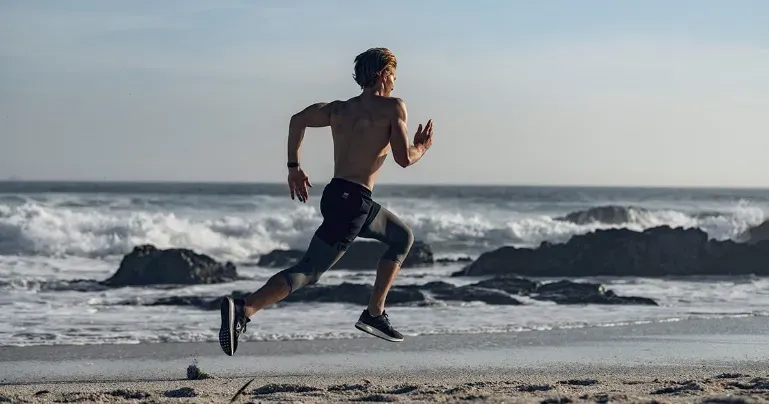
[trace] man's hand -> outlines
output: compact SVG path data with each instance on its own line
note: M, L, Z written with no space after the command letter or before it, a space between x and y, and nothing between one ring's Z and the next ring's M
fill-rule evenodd
M290 190L292 200L298 198L300 202L306 203L309 197L308 187L312 187L308 176L300 166L295 168L289 168L288 179L288 183Z
M413 141L414 145L424 147L426 150L430 148L433 142L433 122L431 118L423 128L422 124L419 125Z

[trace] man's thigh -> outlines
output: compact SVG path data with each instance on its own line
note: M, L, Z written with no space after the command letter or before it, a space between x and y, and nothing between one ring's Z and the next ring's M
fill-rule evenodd
M408 226L396 215L392 212L378 204L377 202L373 202L370 212L362 228L359 233L359 237L363 238L374 239L386 243L390 243L393 239L406 236L406 233L410 233Z
M333 194L326 196L321 200L321 212L323 216L323 220L315 234L322 240L328 244L337 246L341 249L346 250L365 226L366 222L370 215L372 204L371 200L361 196L350 193L345 197L341 197L337 195Z

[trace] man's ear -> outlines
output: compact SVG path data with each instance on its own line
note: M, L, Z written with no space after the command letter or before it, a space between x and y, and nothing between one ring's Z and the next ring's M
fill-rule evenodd
M384 82L385 80L386 82L387 77L390 73L389 69L388 68L384 68L379 74L380 79Z

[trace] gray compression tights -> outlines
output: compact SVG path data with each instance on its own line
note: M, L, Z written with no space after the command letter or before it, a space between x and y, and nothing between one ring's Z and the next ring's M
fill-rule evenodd
M317 283L321 276L335 264L344 254L352 241L356 237L335 237L339 232L323 230L336 224L326 220L314 235L302 259L295 265L280 272L288 282L290 293L297 290L306 285L311 285ZM390 260L400 265L408 254L414 241L413 234L409 227L391 212L375 203L371 219L366 221L357 233L357 237L372 239L384 242L388 247L380 259Z

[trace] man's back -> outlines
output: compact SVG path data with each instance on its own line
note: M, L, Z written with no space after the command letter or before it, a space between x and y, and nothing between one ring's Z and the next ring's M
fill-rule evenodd
M401 99L389 96L395 87L397 62L394 55L387 48L372 48L355 57L355 80L362 90L361 94L345 101L317 102L294 114L289 122L288 151L289 184L292 200L296 195L301 202L306 202L309 196L308 189L311 185L308 176L301 167L299 150L307 127L331 127L334 145L334 177L361 185L371 191L381 167L390 151L396 163L405 168L417 163L432 144L433 123L429 119L424 128L420 123L414 136L413 145L409 138L406 105Z
M369 97L361 95L345 101L336 101L331 115L331 128L334 146L334 159L335 163L334 176L358 183L372 190L377 176L389 152L392 122L395 115L398 99L388 97L374 96Z

